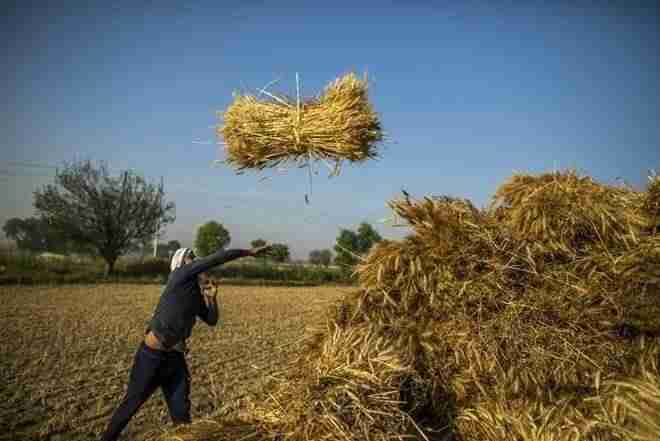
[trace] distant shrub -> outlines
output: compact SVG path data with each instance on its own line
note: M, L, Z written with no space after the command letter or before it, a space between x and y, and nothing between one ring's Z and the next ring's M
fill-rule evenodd
M170 271L169 266L169 260L160 258L150 258L142 261L138 260L126 262L122 267L118 268L118 275L133 276L131 277L140 276L163 276L167 277Z
M32 270L40 270L45 269L47 263L39 259L33 254L26 252L14 250L4 250L0 255L0 264L6 267L8 271L13 270L29 271Z
M279 282L300 282L309 284L345 283L347 280L342 272L336 269L329 268L298 265L291 265L287 266L267 264L246 264L244 265L230 265L218 267L212 270L212 274L223 279L248 279Z
M99 258L63 257L51 258L47 256L39 256L15 250L0 250L0 285L17 284L100 283L166 283L169 275L169 259L124 257L117 264L115 273L110 277L104 277L104 264ZM344 284L353 282L339 269L297 264L277 264L261 261L251 261L247 259L233 262L212 269L211 273L218 278L222 279L224 284L233 284L287 286L314 286L326 284Z

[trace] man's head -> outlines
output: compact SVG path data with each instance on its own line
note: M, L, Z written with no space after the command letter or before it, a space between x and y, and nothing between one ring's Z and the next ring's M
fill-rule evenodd
M195 255L192 249L188 248L178 248L172 257L170 266L171 272L178 268L186 264L193 262L195 258Z

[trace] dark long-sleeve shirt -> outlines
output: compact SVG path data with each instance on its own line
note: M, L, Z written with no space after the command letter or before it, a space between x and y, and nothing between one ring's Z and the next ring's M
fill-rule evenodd
M198 317L211 326L215 326L218 320L218 311L213 306L209 307L204 300L197 281L197 275L215 266L249 255L247 250L221 250L204 258L197 259L190 264L186 264L170 273L167 283L148 327L166 348L171 348L189 338Z

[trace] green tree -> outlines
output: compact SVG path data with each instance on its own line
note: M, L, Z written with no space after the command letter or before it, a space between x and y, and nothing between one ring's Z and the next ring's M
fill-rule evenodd
M358 237L354 231L346 229L341 229L339 235L336 240L336 244L334 248L336 253L335 259L335 263L343 268L348 268L353 266L357 263Z
M3 227L3 230L7 238L15 241L18 249L34 252L40 252L48 250L49 246L49 228L48 223L36 218L32 217L27 219L13 218L6 221Z
M255 240L251 241L251 246L254 248L265 246L267 243L266 241L260 238ZM256 258L261 261L264 267L266 265L268 255L262 255Z
M110 176L107 166L103 163L96 167L88 160L65 165L62 171L57 171L54 184L49 184L34 192L34 206L40 216L44 218L50 226L63 233L75 243L91 248L106 261L106 276L113 272L116 260L135 246L135 242L142 242L151 237L163 226L174 221L174 203L165 202L163 185L150 184L141 176L132 171L123 171L118 178Z
M343 268L348 269L357 264L361 256L366 255L374 244L383 239L380 235L370 224L364 222L359 225L357 233L351 230L345 229L341 229L339 235L336 240L335 251L336 252L335 263Z
M320 265L321 263L321 251L319 250L312 250L309 254L309 262L312 264L316 265Z
M329 266L332 261L332 254L331 250L327 249L321 250L314 250L310 252L309 257L309 262L315 265Z
M128 252L139 253L142 259L149 255L153 253L153 237L144 237L133 244Z
M272 260L276 262L285 262L290 260L290 253L288 245L284 244L273 244L269 254Z
M62 231L55 228L42 218L30 217L24 219L16 218L12 218L6 221L3 230L8 238L14 240L19 249L34 252L42 252L47 251L55 253L66 254L76 251L84 250L84 246L78 246Z
M320 251L320 264L326 267L329 266L332 261L333 256L331 250L327 249L325 249Z
M358 253L362 255L367 254L373 245L378 242L382 240L382 238L378 232L369 224L365 222L360 224L357 233L358 242L357 244L358 248L357 249Z
M182 248L182 247L181 243L177 240L169 240L165 248L167 253L167 258L171 258L176 251L177 249Z
M254 248L265 246L267 243L265 240L261 239L256 239L251 242L251 246Z
M215 221L210 221L199 227L197 233L194 244L196 254L201 257L206 256L218 250L226 247L230 242L230 235L223 225Z

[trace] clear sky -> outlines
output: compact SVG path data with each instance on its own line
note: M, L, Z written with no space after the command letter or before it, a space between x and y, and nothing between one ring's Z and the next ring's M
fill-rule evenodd
M0 221L32 215L32 191L53 179L55 166L74 159L106 160L113 170L135 169L150 179L164 179L167 196L177 204L177 221L167 229L167 236L190 246L195 226L209 220L219 220L229 229L234 247L243 247L257 237L290 244L294 257L305 257L312 248L331 247L340 228L354 228L362 221L375 222L391 214L385 204L404 188L414 196L447 194L471 199L478 207L488 203L497 186L517 171L536 173L570 166L609 184L620 178L636 186L644 185L649 169L660 169L660 61L659 10L626 2L578 2L610 6L569 6L570 2L370 1L294 2L218 1L201 2L42 2L38 5L23 1L4 7L0 31L2 39L2 93L0 125ZM280 78L274 90L295 93L295 73L299 72L304 95L316 95L326 83L351 70L369 74L371 99L390 138L379 161L345 168L340 177L328 179L325 168L315 177L310 206L303 201L309 184L304 170L296 169L263 182L252 172L238 177L227 166L212 167L212 161L223 157L212 128L238 88L253 90ZM385 237L399 238L406 230L376 224Z

